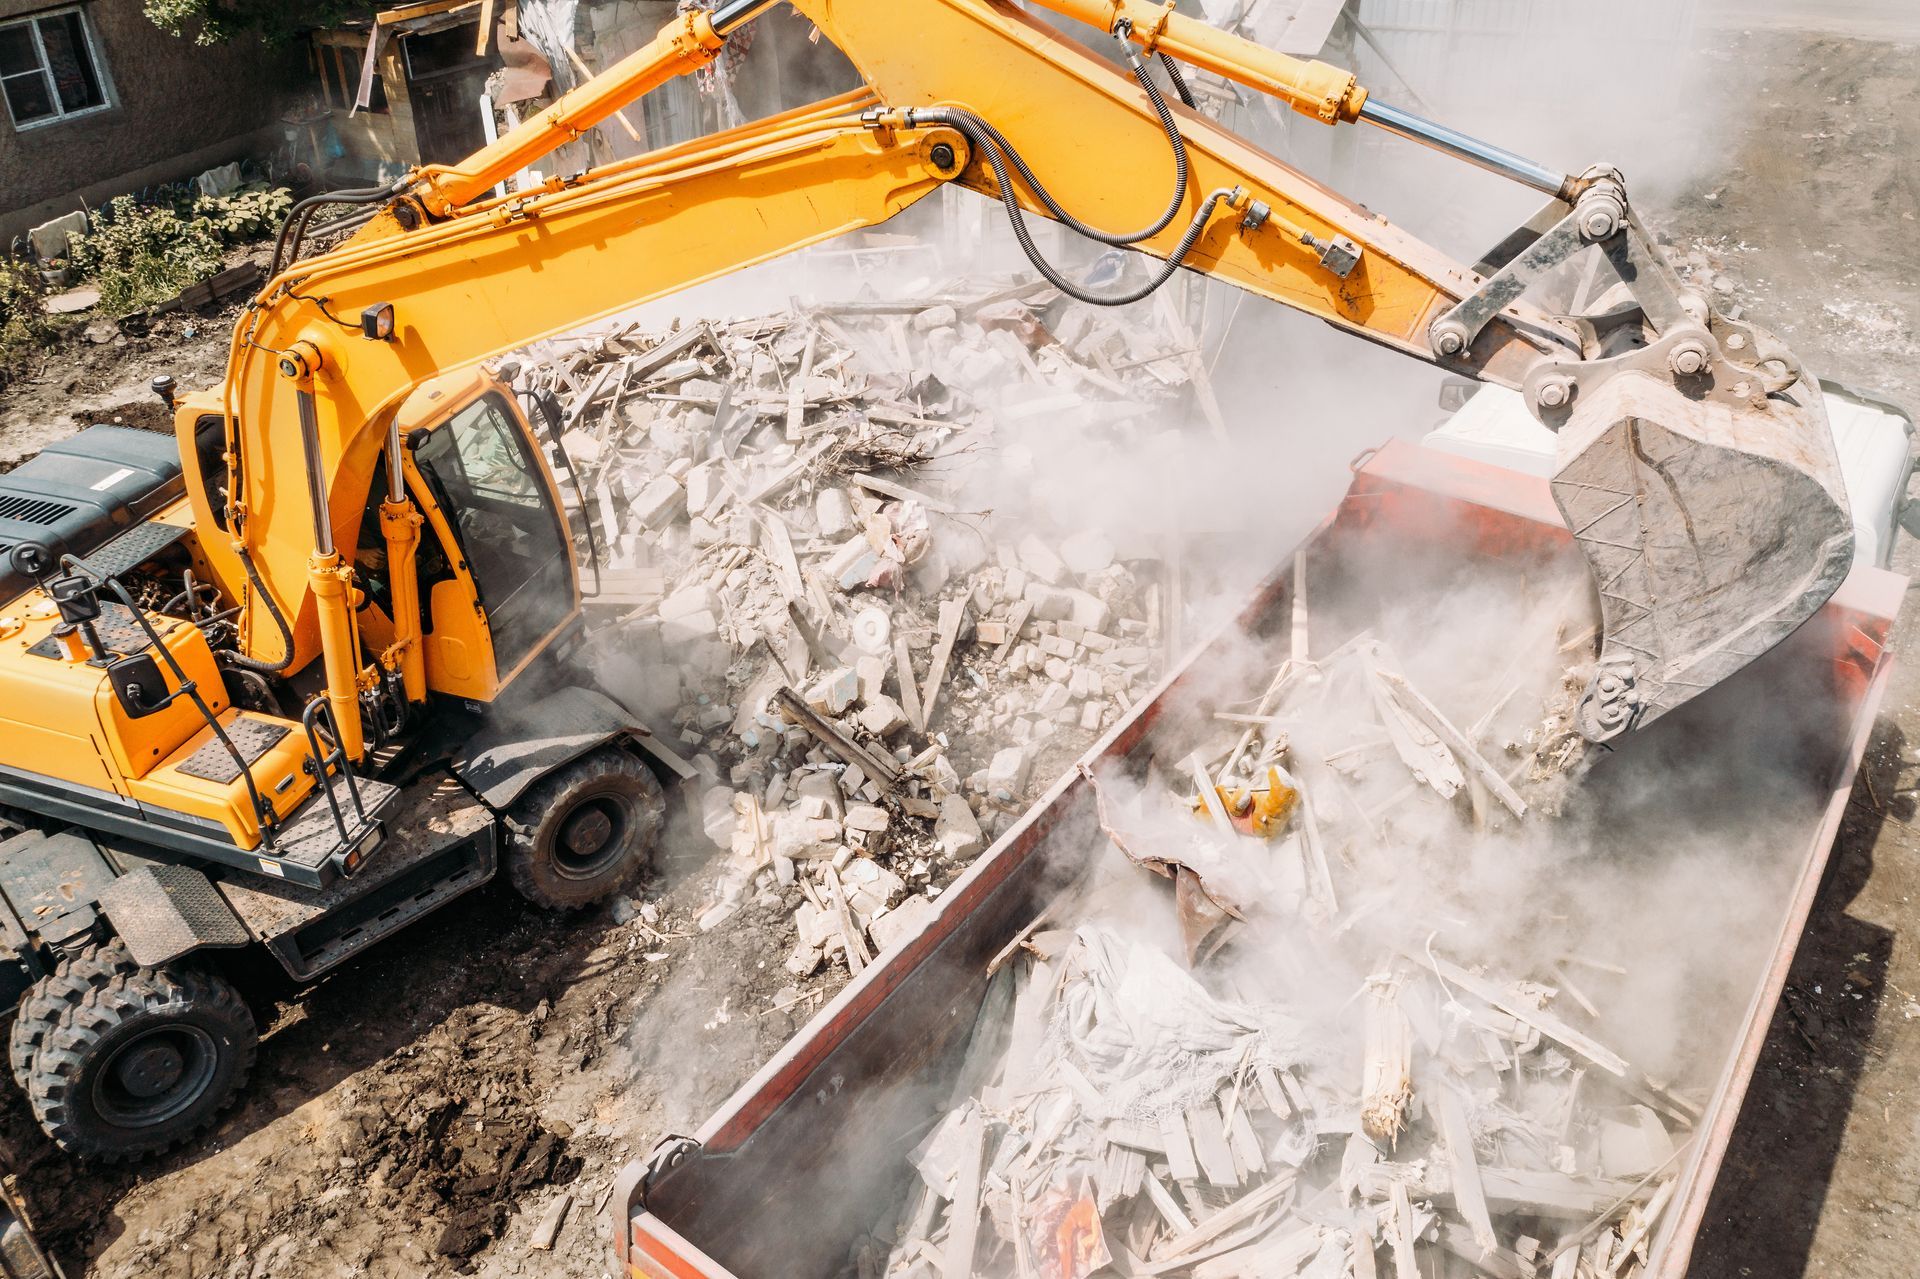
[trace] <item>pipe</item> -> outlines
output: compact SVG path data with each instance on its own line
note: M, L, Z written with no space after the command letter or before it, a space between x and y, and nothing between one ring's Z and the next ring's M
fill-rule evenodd
M1360 109L1358 118L1383 130L1462 160L1558 199L1570 201L1575 197L1576 180L1572 177L1423 117L1369 97Z

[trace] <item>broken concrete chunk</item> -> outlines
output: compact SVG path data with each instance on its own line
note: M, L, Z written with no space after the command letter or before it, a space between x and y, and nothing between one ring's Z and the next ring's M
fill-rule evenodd
M736 792L724 786L716 786L706 790L701 797L701 817L703 830L709 840L718 848L727 849L731 847L737 823L735 804Z
M706 584L702 583L675 592L660 603L658 615L663 621L667 621L704 612L713 613L718 606L714 593Z
M856 804L849 807L844 818L844 826L849 830L870 833L885 832L890 824L890 816L884 808L877 805L867 804Z
M825 675L815 683L806 695L807 704L822 715L836 716L842 714L858 700L860 693L860 681L857 671L850 667L842 667Z
M1075 617L1076 612L1074 596L1075 592L1050 586L1043 583L1035 582L1026 587L1022 596L1031 606L1033 619L1039 621L1058 621Z
M1111 540L1098 530L1088 529L1073 534L1063 541L1059 549L1059 557L1075 575L1084 578L1100 573L1114 562L1115 548Z
M988 767L988 786L995 795L1004 800L1016 800L1026 783L1031 766L1031 761L1027 751L1019 746L1003 748L994 755Z
M811 769L800 774L792 787L806 815L811 817L838 816L845 810L838 779L830 773ZM809 806L815 807L820 811L807 811Z
M703 611L674 618L663 623L661 633L663 641L670 646L692 644L715 639L719 636L719 622L713 613Z
M837 819L822 817L810 817L790 810L773 815L772 832L772 850L775 856L795 861L828 859L841 849L842 825Z
M629 511L634 520L650 529L658 529L669 523L684 510L686 493L678 481L668 475L659 475L650 480L630 502Z
M726 490L725 477L718 463L709 461L696 466L685 476L685 484L688 508L691 512L704 513L715 507Z
M866 586L880 565L881 558L863 534L846 541L830 556L823 566L826 573L842 590L851 591Z
M833 539L843 538L856 531L857 527L851 505L845 490L837 487L829 487L820 489L815 499L815 512L821 537Z
M909 896L896 906L877 916L870 923L868 929L876 953L891 949L919 935L931 923L937 912L935 904L923 896Z
M907 726L908 720L899 703L890 696L876 693L866 698L866 704L857 717L861 726L876 737L885 738Z
M1068 593L1071 598L1070 620L1084 631L1103 631L1111 619L1111 611L1108 605L1096 596L1084 591L1075 590Z
M1048 585L1057 585L1065 578L1067 571L1066 565L1056 553L1036 536L1030 535L1021 541L1018 548L1021 566L1035 579Z
M978 855L985 848L985 840L978 820L964 797L958 794L948 794L941 802L938 816L935 821L934 836L944 855L952 860L966 860Z

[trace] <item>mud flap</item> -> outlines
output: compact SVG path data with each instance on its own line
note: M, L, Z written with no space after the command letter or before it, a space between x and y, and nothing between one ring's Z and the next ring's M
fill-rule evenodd
M449 763L454 774L494 811L504 810L541 777L617 737L643 737L648 731L623 707L604 694L578 685L548 691L535 702L497 707L478 733L461 745Z
M1688 397L1653 377L1629 371L1583 393L1561 435L1552 492L1588 563L1601 600L1603 639L1599 664L1581 708L1578 727L1590 740L1603 741L1647 723L1718 683L1773 647L1820 609L1850 572L1854 537L1837 457L1818 390L1794 388L1805 404L1778 395L1745 405Z

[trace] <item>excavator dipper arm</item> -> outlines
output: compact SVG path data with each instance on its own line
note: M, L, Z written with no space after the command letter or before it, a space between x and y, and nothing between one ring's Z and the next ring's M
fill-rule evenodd
M1115 39L1132 74L1003 0L791 0L865 76L865 91L501 198L494 185L665 80L704 65L775 0L721 0L713 10L682 13L654 41L459 165L422 168L382 198L387 206L347 245L285 267L237 326L226 389L234 556L260 560L268 587L293 603L295 663L324 653L335 703L344 711L357 658L343 634L335 541L350 537L397 405L423 379L890 216L951 181L1003 201L1034 264L1072 294L1107 303L1046 262L1023 227L1032 212L1163 260L1156 281L1180 267L1201 271L1458 374L1517 388L1563 441L1554 492L1594 570L1605 622L1601 664L1582 725L1597 740L1645 722L1746 663L1813 613L1847 571L1851 531L1817 391L1764 331L1726 321L1673 278L1631 213L1619 174L1604 168L1569 177L1374 101L1345 71L1284 57L1143 0L1036 0ZM1538 188L1555 202L1471 271L1192 110L1166 101L1140 55L1214 71L1327 124L1370 122ZM1621 282L1609 310L1574 314L1539 297L1577 254L1601 253ZM307 494L273 493L276 452L309 474ZM271 633L258 590L249 598L248 635Z

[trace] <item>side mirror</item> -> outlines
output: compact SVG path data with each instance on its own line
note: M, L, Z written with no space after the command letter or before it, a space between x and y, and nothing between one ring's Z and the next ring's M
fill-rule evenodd
M115 660L107 668L107 675L117 699L129 718L139 719L161 711L171 704L172 696L166 685L159 663L150 652Z

